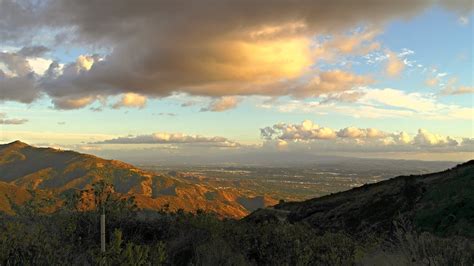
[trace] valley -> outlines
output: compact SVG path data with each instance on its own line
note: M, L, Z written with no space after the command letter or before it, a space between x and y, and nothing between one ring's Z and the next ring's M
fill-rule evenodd
M230 165L218 166L214 165L172 166L145 164L137 164L140 168L163 174L171 175L195 184L205 184L220 189L228 189L232 188L242 190L253 191L258 194L269 195L273 198L288 201L298 201L347 190L367 184L374 183L391 178L395 176L410 174L422 174L445 169L454 166L456 162L434 162L390 160L356 159L349 160L344 158L340 158L327 162L315 162L310 164L295 166L288 165L283 167L271 166L252 166Z

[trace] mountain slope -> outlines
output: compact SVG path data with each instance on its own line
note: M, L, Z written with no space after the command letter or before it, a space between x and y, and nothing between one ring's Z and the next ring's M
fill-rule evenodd
M71 189L86 189L99 180L103 180L114 185L115 189L118 193L126 194L135 196L139 207L147 209L159 209L168 204L171 210L182 209L189 211L195 211L201 209L215 212L222 216L239 218L245 216L251 211L266 204L275 204L276 200L270 199L263 201L259 201L256 195L250 192L232 189L220 190L209 186L193 184L183 179L141 170L129 164L113 160L107 160L90 155L69 151L65 151L49 148L37 148L18 141L7 144L0 145L0 181L23 190L27 189L52 191L58 195ZM262 202L262 204L244 204L248 202Z
M24 188L19 187L5 182L0 182L0 212L4 212L8 214L14 214L13 205L14 204L20 205L24 203L28 200L33 196Z
M360 235L375 232L387 232L392 229L393 221L402 218L408 219L413 222L417 229L433 232L439 235L462 235L474 238L474 161L470 161L454 168L439 173L411 176L401 176L377 183L330 195L301 202L280 203L272 208L259 210L246 217L248 221L259 221L271 219L287 220L293 223L302 222L322 231L334 231L343 230Z

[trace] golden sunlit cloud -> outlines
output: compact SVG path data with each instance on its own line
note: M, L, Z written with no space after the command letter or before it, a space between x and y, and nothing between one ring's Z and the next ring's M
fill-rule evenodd
M386 72L389 76L394 77L400 75L400 73L404 70L405 66L405 65L401 59L399 58L398 58L397 54L391 51L387 51L388 60L386 66Z
M216 101L211 102L208 107L200 109L202 110L200 111L205 111L220 112L235 108L238 104L240 100L236 97L232 96L226 96L215 100Z
M434 87L438 85L439 83L439 78L435 77L434 78L430 78L425 81L425 84L431 87Z
M77 59L77 65L79 69L82 69L88 71L92 68L92 66L94 63L94 58L90 56L80 55Z
M146 105L147 99L145 96L135 93L127 93L123 95L122 95L121 99L112 106L113 108L117 109L123 107L143 108Z
M201 55L196 58L183 63L188 64L189 68L201 73L217 81L241 81L266 82L277 79L288 78L293 78L303 74L314 61L314 57L311 52L310 47L310 41L305 38L285 38L287 39L244 41L239 40L229 41L220 41L214 44L210 44L210 54Z
M332 62L338 59L339 54L348 55L365 55L373 51L377 50L381 48L381 43L374 40L381 32L381 30L374 28L365 28L361 30L361 31L349 34L335 34L331 39L320 44L315 50L316 57L320 60L326 60Z
M86 96L88 97L76 98L58 98L54 99L53 103L56 109L76 109L84 107L92 103L96 100L96 98L91 96Z

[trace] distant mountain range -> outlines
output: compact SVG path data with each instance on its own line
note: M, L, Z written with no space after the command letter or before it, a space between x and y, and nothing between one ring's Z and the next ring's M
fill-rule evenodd
M300 202L293 202L281 203L273 207L257 210L243 220L257 223L270 220L285 220L292 223L305 223L322 232L332 231L336 232L341 230L361 236L373 233L389 232L393 230L393 221L409 220L419 231L428 231L443 236L459 235L474 238L474 159L448 170L436 173L420 175L401 176L376 183L362 186L350 190Z
M90 188L93 183L103 180L114 185L116 193L135 196L138 207L144 209L158 210L167 204L171 210L182 209L186 211L195 211L199 209L214 212L224 217L240 218L248 214L253 210L276 204L276 200L264 195L257 195L250 191L244 191L231 188L220 189L205 185L192 183L176 176L171 176L142 170L124 162L113 160L107 160L90 155L80 153L49 148L40 148L34 147L20 141L16 141L8 144L0 145L0 211L13 213L12 204L22 204L34 195L45 195L60 202L61 195L71 190L80 190Z

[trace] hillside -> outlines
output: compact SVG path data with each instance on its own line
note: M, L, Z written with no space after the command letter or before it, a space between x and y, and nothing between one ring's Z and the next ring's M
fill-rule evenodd
M272 220L286 220L292 223L305 223L322 232L327 231L338 231L342 230L362 236L368 233L391 232L394 220L407 219L413 222L417 230L432 232L440 236L453 235L459 235L474 237L474 160L472 160L453 168L442 172L422 175L401 176L373 184L363 186L342 192L301 202L293 202L281 203L271 208L259 210L248 216L245 220L257 222Z
M0 211L8 214L12 214L14 213L12 205L15 204L20 205L24 203L28 200L33 196L24 188L19 187L5 182L0 182Z
M246 215L251 211L272 204L276 204L275 200L263 195L256 195L252 192L233 189L217 189L209 186L189 183L184 179L142 170L123 162L112 160L107 160L90 155L78 153L73 151L66 151L49 148L37 148L19 141L8 143L0 146L0 197L5 197L5 191L20 191L14 195L26 195L19 198L26 198L29 193L26 189L52 192L57 197L69 190L89 188L92 184L100 180L113 184L118 193L135 196L139 208L157 210L168 204L171 210L182 209L189 211L195 211L199 209L215 212L221 216L238 218ZM1 198L0 210L11 213L9 203Z

